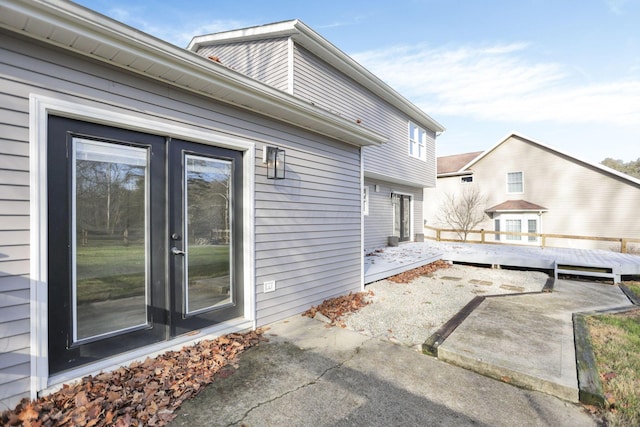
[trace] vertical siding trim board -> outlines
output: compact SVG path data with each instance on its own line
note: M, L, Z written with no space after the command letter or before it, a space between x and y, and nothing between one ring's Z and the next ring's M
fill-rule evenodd
M294 50L294 40L290 37L287 41L287 92L292 95L294 94L294 86L295 82L294 77L294 57L295 59Z
M202 143L224 147L245 152L244 157L243 196L245 228L250 232L243 233L245 292L244 321L215 326L196 335L171 340L172 348L178 348L201 339L208 334L232 332L240 327L247 328L246 322L256 327L255 278L255 227L254 223L255 163L255 144L249 140L218 133L213 130L206 131L188 128L172 123L167 120L161 121L138 116L130 112L109 110L92 106L81 100L67 96L65 100L31 93L29 97L30 211L30 317L31 374L30 397L36 399L39 391L45 390L53 384L81 377L85 371L115 367L132 359L145 357L154 351L159 353L167 350L167 342L104 360L99 364L69 372L52 379L48 371L47 300L47 210L47 121L49 115L58 115L100 124L180 138Z
M360 242L361 246L360 250L361 254L360 271L361 291L365 291L365 274L364 267L365 245L365 214L363 204L363 197L364 189L366 185L364 175L364 168L363 149L361 148L359 149L360 159L360 184L361 188L360 193L361 200L360 203L361 219L360 224Z

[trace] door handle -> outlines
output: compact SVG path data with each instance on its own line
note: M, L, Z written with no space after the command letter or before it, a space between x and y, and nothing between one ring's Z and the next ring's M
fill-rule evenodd
M186 255L186 252L183 251L178 249L178 248L174 246L171 249L172 254L177 255Z

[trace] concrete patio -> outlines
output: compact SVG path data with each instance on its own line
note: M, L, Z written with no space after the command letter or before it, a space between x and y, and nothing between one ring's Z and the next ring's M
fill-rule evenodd
M533 294L512 295L485 299L455 330L437 349L438 359L524 388L544 392L569 401L578 402L579 396L578 373L574 340L573 313L634 307L619 287L593 282L579 282L557 279L552 292Z
M623 276L640 276L640 256L606 251L479 244L430 242L412 243L382 249L368 254L365 261L365 282L369 283L439 259L460 263L482 264L497 267L504 266L543 270L551 274L552 292L547 292L494 296L489 295L475 304L470 304L464 315L450 321L445 335L434 334L425 344L439 359L518 386L547 393L568 401L578 402L580 392L574 340L573 314L603 310L632 309L634 305L619 287L591 281L558 280L559 273L609 280L619 284ZM430 343L436 338L437 345Z

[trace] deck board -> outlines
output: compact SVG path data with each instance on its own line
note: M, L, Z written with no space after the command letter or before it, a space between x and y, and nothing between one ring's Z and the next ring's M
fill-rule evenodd
M568 248L544 248L527 246L453 243L428 241L423 243L408 243L395 247L382 248L378 252L372 251L365 256L365 284L371 283L431 262L440 259L456 262L511 266L530 268L555 270L558 265L566 266L609 269L615 277L630 275L640 275L640 256L601 250L591 250Z

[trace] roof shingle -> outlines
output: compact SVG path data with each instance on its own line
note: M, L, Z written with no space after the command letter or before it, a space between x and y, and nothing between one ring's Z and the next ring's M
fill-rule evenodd
M483 153L483 151L474 152L440 157L437 158L437 174L442 174L458 172L462 168L474 159Z
M504 202L489 208L485 211L489 213L503 211L547 211L548 209L539 205L523 200L508 200Z

